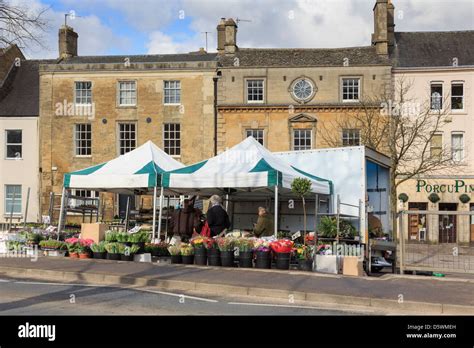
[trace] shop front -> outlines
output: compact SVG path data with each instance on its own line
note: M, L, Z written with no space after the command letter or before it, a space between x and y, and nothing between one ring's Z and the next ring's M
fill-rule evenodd
M462 177L426 177L409 180L401 184L398 189L399 205L399 210L420 211L420 214L413 213L408 215L405 228L405 239L412 243L423 242L435 244L448 243L470 244L474 243L474 215L468 215L468 211L474 211L474 178ZM452 212L464 212L467 214L458 214Z

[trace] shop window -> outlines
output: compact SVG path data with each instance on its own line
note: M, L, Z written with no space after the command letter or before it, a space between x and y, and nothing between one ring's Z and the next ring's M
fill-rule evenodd
M263 103L264 99L264 80L262 79L248 79L250 80L246 80L247 100L248 103Z
M343 146L359 146L360 144L360 130L358 129L343 129L342 132L342 140Z
M76 124L75 127L74 141L75 143L75 156L91 156L91 124Z
M308 150L312 148L312 130L310 129L296 129L294 130L293 131L293 150L297 151L302 150Z
M118 127L119 127L118 131L119 141L118 148L119 146L119 154L122 155L135 149L136 147L136 123L119 123Z
M439 158L442 156L442 134L433 134L432 137L430 145L430 153L432 157Z
M442 84L431 84L431 99L430 103L431 107L431 110L440 110L442 107L442 103L443 91Z
M251 136L257 140L261 145L264 145L264 130L262 129L247 129L246 132L246 137L250 137Z
M21 214L22 204L22 198L21 185L5 185L5 214L11 214L13 211L13 214Z
M463 110L464 108L464 91L463 84L461 83L453 83L451 86L451 109L454 110Z
M451 145L452 157L453 161L458 162L462 162L464 157L464 147L463 134L461 133L453 133L451 136Z
M6 130L6 158L9 159L21 159L22 157L22 130Z
M180 128L180 124L169 123L171 124L164 124L164 133L163 137L164 141L164 151L168 154L172 156L180 156L181 145Z

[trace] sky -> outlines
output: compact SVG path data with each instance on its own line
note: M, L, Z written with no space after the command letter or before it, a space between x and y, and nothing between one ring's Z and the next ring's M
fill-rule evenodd
M206 45L204 32L208 32L208 52L216 51L216 27L221 17L230 17L242 19L239 23L237 43L241 47L275 47L290 48L313 47L350 47L370 44L370 38L373 31L373 7L376 0L79 0L6 0L16 5L25 6L32 11L48 7L45 17L48 21L48 29L40 35L45 47L34 46L24 50L27 58L54 58L58 56L57 33L64 20L64 13L75 14L75 18L69 17L67 22L79 35L78 50L80 55L115 55L183 53L197 50ZM395 7L396 31L427 31L474 30L474 0L393 0Z

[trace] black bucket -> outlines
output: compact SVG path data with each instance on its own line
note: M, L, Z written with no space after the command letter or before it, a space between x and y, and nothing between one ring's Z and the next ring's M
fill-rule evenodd
M106 257L106 252L93 252L93 258L96 259L105 259Z
M110 260L119 260L121 259L121 255L117 253L107 253L107 259Z
M185 264L193 264L194 262L194 255L182 255L182 263Z
M205 248L196 248L194 254L194 261L196 265L207 265L207 253Z
M306 271L312 271L312 268L313 260L302 259L298 259L298 266L299 270Z
M220 251L217 249L210 249L207 251L208 255L208 265L211 266L221 266L221 262Z
M271 267L271 263L270 252L257 251L256 254L255 268L264 269L270 269Z
M234 251L222 251L220 252L221 256L221 265L224 267L234 267Z
M282 270L289 270L290 266L290 259L291 253L276 253L276 268Z
M124 261L133 261L134 259L134 255L129 255L121 254L121 260Z
M253 266L253 252L251 251L247 251L243 252L239 252L239 267L244 268L252 268Z
M182 256L180 255L171 255L171 263L174 264L181 264L182 262Z

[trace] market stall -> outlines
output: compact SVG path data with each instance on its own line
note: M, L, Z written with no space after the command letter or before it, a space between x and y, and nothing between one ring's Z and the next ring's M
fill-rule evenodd
M60 217L58 227L59 233L64 222L65 199L67 191L71 189L83 189L92 190L100 192L108 192L139 195L153 193L154 198L153 202L153 233L155 233L156 219L156 208L157 188L159 187L162 173L184 167L181 163L177 161L158 147L151 141L147 142L135 149L110 161L77 171L65 174L63 187Z
M214 194L236 197L274 197L274 215L278 217L278 200L284 197L294 197L291 190L291 184L295 178L305 178L311 181L311 192L315 195L331 196L333 191L332 182L310 173L304 171L295 166L291 165L286 161L270 152L251 136L230 149L210 159L182 168L163 173L161 177L161 185L163 189L179 194L207 196ZM278 219L275 219L274 231L276 236L278 228Z

